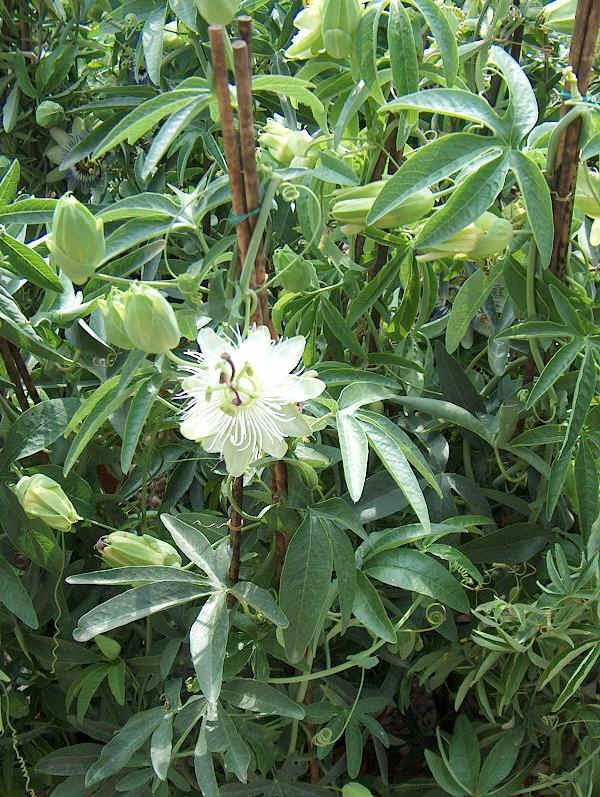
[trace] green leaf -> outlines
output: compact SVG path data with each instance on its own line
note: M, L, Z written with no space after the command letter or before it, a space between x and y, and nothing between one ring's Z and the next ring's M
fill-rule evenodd
M241 678L235 678L224 684L222 692L222 699L243 710L300 720L304 719L305 713L304 708L289 698L285 693L266 683L256 680Z
M433 417L439 418L466 429L472 432L484 440L489 440L489 435L485 425L469 412L463 408L449 402L436 399L431 399L414 396L398 396L396 401L417 411L424 412Z
M281 577L279 603L289 622L289 626L283 633L284 645L288 659L292 664L301 660L316 631L315 622L324 609L327 599L333 564L333 558L330 540L324 532L321 520L310 513L299 527L292 538L287 550Z
M430 529L430 523L427 505L420 486L407 458L408 450L400 430L388 419L383 416L378 416L374 413L361 413L359 419L362 427L367 436L368 440L386 469L403 492L419 519L426 529ZM435 484L435 477L431 473L431 478Z
M389 102L382 106L380 111L395 112L402 110L413 110L429 113L437 113L451 116L480 124L490 129L501 137L507 138L509 131L508 125L491 107L484 98L466 90L445 88L447 89L430 89L409 94Z
M162 514L161 520L171 535L178 548L207 575L212 583L217 586L223 586L218 574L219 568L217 557L209 541L200 530L172 515Z
M350 92L340 112L335 125L333 146L337 149L342 140L345 129L354 116L364 104L370 95L372 88L361 78Z
M18 160L14 159L0 182L0 207L7 205L12 202L15 198L20 178L20 164Z
M164 581L192 583L201 586L206 586L206 582L196 574L178 567L170 566L126 566L85 573L73 574L65 580L71 584L99 584L103 585L138 584L142 582L157 582Z
M455 83L458 72L459 62L457 43L456 37L443 11L431 0L409 0L423 14L432 33L435 42L439 48L442 59L446 83L449 88Z
M87 712L90 703L96 691L107 676L110 665L101 664L97 667L91 669L87 671L79 686L79 689L77 697L76 712L77 719L81 722Z
M8 293L0 285L0 336L4 337L19 347L43 360L48 359L63 366L72 366L72 361L55 349L45 343L35 332L28 320Z
M78 641L88 641L97 635L172 607L196 600L206 595L209 591L201 586L193 583L157 582L136 587L116 596L93 608L81 617L72 636Z
M444 241L474 221L486 211L497 197L503 186L508 170L508 159L504 154L482 166L459 184L445 204L430 217L417 237L415 244L416 248L433 246Z
M250 749L242 737L233 721L219 704L217 718L218 728L219 746L225 754L225 766L226 770L232 771L241 782L247 782L247 773L250 762ZM209 744L214 747L214 741L209 738Z
M518 563L528 561L548 544L549 536L545 530L532 523L518 523L507 526L466 543L460 546L461 551L474 563L499 562L505 562Z
M321 519L322 526L330 541L333 554L333 562L337 579L341 616L342 634L346 631L351 617L356 591L356 569L354 551L347 534L331 522Z
M457 361L449 355L445 347L440 341L436 341L434 349L435 353L436 368L439 376L440 386L445 398L452 403L463 408L472 413L485 413L485 405L481 397Z
M357 45L358 74L379 102L383 102L384 98L379 84L377 72L377 51L379 22L384 6L384 2L374 2L369 4L363 12L355 36Z
M464 612L469 610L469 601L463 588L447 569L426 554L408 549L401 548L378 554L370 559L364 569L365 574L382 582L396 587L428 596L458 611Z
M488 794L493 788L510 774L517 760L523 738L523 732L519 727L508 730L504 730L499 740L494 745L484 761L478 781L478 792L482 794Z
M163 124L160 130L155 136L145 157L141 175L142 179L148 179L154 171L158 164L173 142L188 126L192 121L204 108L204 97L186 105L171 115Z
M446 792L454 797L466 797L466 792L458 786L447 769L446 765L441 757L429 750L425 750L425 757L429 768L438 785Z
M393 83L397 93L401 95L418 91L419 73L414 33L409 16L400 0L391 0L389 14L387 32Z
M33 284L43 289L47 289L60 293L64 292L64 288L55 272L35 250L4 232L0 232L0 252L5 258L2 263L3 267L15 274L26 279Z
M367 218L367 224L372 225L392 211L417 191L433 186L465 167L476 159L482 163L497 157L502 152L497 140L469 133L453 133L437 139L416 150L387 181L377 196Z
M364 625L371 634L393 644L396 642L396 633L380 598L378 593L364 573L358 571L356 591L353 607L353 613Z
M291 99L299 101L311 109L314 119L323 131L327 131L326 111L324 105L310 89L313 88L313 84L300 78L287 75L268 74L255 76L252 80L252 93L271 92L283 95Z
M121 450L121 470L125 475L129 472L142 430L162 385L163 381L162 375L158 375L141 383L131 401L124 426Z
M43 774L60 776L83 775L87 769L97 758L101 750L101 745L93 743L80 743L54 750L37 761L35 771Z
M393 283L397 279L406 250L406 248L396 256L389 260L383 268L379 271L375 277L366 283L357 296L352 299L349 304L346 316L346 320L349 325L353 326Z
M153 9L146 18L142 31L142 43L147 72L150 79L155 85L160 85L160 77L163 53L163 37L167 8L166 4Z
M0 576L2 580L2 589L0 592L0 602L12 613L20 620L32 629L37 629L39 624L36 612L31 599L21 580L15 573L13 569L3 556L0 556Z
M341 453L343 462L344 474L348 491L351 499L356 503L361 497L367 472L368 456L368 442L367 437L362 427L352 415L339 411L336 415L336 422Z
M123 366L118 384L99 401L88 414L72 441L64 461L64 471L65 477L69 473L81 454L99 429L127 398L130 391L129 384L135 377L138 368L147 355L143 352L135 351L130 352Z
M339 341L343 348L347 349L361 358L364 356L363 350L350 326L338 310L327 297L322 296L320 302L320 309L323 320L329 331L334 338Z
M545 267L549 264L552 253L554 234L554 227L551 195L547 182L539 167L529 156L514 150L510 154L510 165L514 172L523 198L533 236L540 255L541 264Z
M568 422L564 441L560 451L559 456L570 452L576 443L585 421L588 410L595 393L596 383L596 365L592 346L588 344L579 370L574 392L571 411Z
M583 347L585 343L584 339L578 338L561 347L547 363L537 379L527 399L525 409L531 409L536 402L545 394L560 377L565 375L574 360Z
M20 415L14 422L6 434L2 454L2 458L9 462L30 456L47 448L62 435L70 420L80 404L80 399L74 397L62 399L49 399L33 406Z
M393 339L404 338L410 333L418 313L420 297L420 278L419 269L413 253L410 259L409 277L404 289L399 307L394 315L389 330Z
M498 339L512 339L516 340L527 339L534 337L545 338L574 337L573 332L565 325L550 321L525 321L514 325L496 335Z
M171 760L173 730L173 719L172 715L166 715L153 733L151 738L150 753L150 758L154 772L161 781L166 781L167 773Z
M127 140L131 145L158 123L163 118L175 112L190 102L203 99L207 106L210 101L211 95L198 89L178 89L171 91L165 92L144 102L129 113L120 121L113 128L97 146L93 154L94 159L100 158L123 141Z
M161 706L146 711L140 712L131 717L114 737L102 748L99 759L87 770L85 781L86 788L90 788L105 779L115 774L125 767L133 755L147 740L162 721L166 712Z
M227 607L227 594L225 590L213 595L206 601L191 628L190 633L190 652L200 688L211 705L217 702L221 689L226 648L229 631L229 615Z
M525 73L516 60L503 48L494 45L490 48L489 57L490 63L495 64L499 67L509 88L510 100L510 109L515 143L518 145L526 134L532 129L537 122L539 113L536 97L532 87Z
M367 404L379 401L388 398L394 398L395 394L386 388L380 385L367 382L358 382L347 386L341 392L338 401L339 410L345 415L354 414L356 410Z
M450 770L461 783L465 785L471 794L475 791L481 763L479 742L473 726L466 715L460 714L456 720L450 742L448 760Z
M448 317L445 342L448 353L452 354L458 347L469 327L470 323L489 295L498 279L502 276L503 262L499 259L487 275L480 269L475 270L460 287L453 301L451 311Z
M597 466L589 444L585 438L580 441L575 462L575 482L578 507L579 527L586 540L590 537L593 523L598 516L599 505L598 498L600 489Z
M4 132L8 134L12 132L16 125L19 114L19 87L18 83L15 83L12 88L7 97L3 107L2 117Z
M250 582L239 582L229 590L239 600L248 604L263 615L275 625L281 628L288 628L289 622L287 618L280 608L270 592Z
M202 721L194 752L194 768L196 777L201 793L203 797L219 797L219 788L217 782L211 753L208 749L206 728L207 720L205 715Z

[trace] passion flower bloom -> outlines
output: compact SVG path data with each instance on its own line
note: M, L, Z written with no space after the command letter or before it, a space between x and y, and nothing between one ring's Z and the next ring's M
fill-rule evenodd
M220 454L224 459L228 472L234 476L242 476L250 470L252 463L266 455L281 459L287 451L286 437L310 435L311 427L302 413L301 404L320 395L326 385L312 372L293 372L300 361L305 347L305 338L300 336L273 342L266 326L254 327L245 339L234 341L209 329L202 329L198 336L201 353L191 353L199 361L184 368L190 375L182 379L183 396L189 398L180 429L183 436L201 444L205 451Z

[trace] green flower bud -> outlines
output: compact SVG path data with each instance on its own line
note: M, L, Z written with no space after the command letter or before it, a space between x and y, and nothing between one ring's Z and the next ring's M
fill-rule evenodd
M289 166L295 157L304 158L312 142L310 134L305 130L292 130L282 123L281 118L277 116L272 119L268 119L263 132L259 138L259 143L266 148L274 159L283 166ZM311 165L317 160L315 155Z
M543 12L544 23L552 30L559 33L573 33L575 15L577 6L577 0L555 0L544 6Z
M150 353L163 353L177 346L180 339L180 332L173 308L159 291L142 283L133 285L125 300L124 316L123 320L125 333L130 340L134 348Z
M65 114L62 105L53 101L47 100L39 104L36 110L36 121L38 125L44 128L49 128L53 126L61 124L65 118Z
M321 27L323 42L327 52L332 58L340 59L349 56L353 46L353 37L358 27L362 11L359 0L325 0Z
M72 195L66 193L57 203L53 216L51 232L47 244L53 260L75 284L83 284L93 273L105 256L105 243L102 219L96 219L90 211Z
M332 217L343 224L342 230L349 234L361 232L367 225L367 217L379 193L385 184L384 180L378 181L343 192L332 208ZM425 215L433 208L434 200L433 195L429 189L423 189L416 192L397 207L378 220L374 226L380 229L392 229L413 223Z
M239 9L240 4L239 0L197 0L197 6L201 15L206 22L211 25L225 25L230 23Z
M285 52L286 58L290 60L299 59L307 59L323 50L323 42L321 28L323 9L324 4L323 0L314 0L295 17L293 25L299 30L294 37L290 46Z
M342 797L373 797L372 792L367 788L360 784L356 782L352 782L345 785L342 790Z
M30 517L40 519L50 527L59 531L66 532L70 531L73 524L82 519L77 513L71 502L59 484L44 474L39 473L32 476L23 476L14 488L18 500L25 513Z
M419 258L423 261L452 256L461 256L473 260L481 260L499 254L509 245L512 239L513 230L510 222L489 212L486 212L476 220L445 240L430 247L423 247L419 250L424 254Z
M173 546L166 542L147 534L139 536L134 533L117 531L110 534L100 539L95 547L106 563L112 567L139 566L166 566L181 567L182 561L177 551Z
M104 318L106 337L108 343L119 348L128 350L135 348L125 330L125 311L126 301L129 295L127 292L117 290L113 288L106 299L102 299L98 300L98 306L102 313Z

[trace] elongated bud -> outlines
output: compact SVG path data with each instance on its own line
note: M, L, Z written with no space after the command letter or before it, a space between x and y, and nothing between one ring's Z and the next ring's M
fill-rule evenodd
M371 183L343 193L332 209L332 216L343 225L342 230L349 234L360 232L366 228L368 215L379 193L385 184L384 180ZM377 221L374 226L380 229L392 229L413 223L423 217L433 208L434 200L433 195L429 189L421 189Z
M169 303L157 289L141 284L135 284L126 297L123 320L125 333L130 340L134 348L150 353L163 353L177 346L180 339L180 332L174 310Z
M43 474L36 474L22 477L14 488L18 500L25 513L30 517L40 519L50 527L59 531L66 532L70 531L73 524L82 519L77 513L74 507L60 485L49 477Z
M268 150L271 155L276 161L284 166L289 166L295 157L304 158L312 142L310 134L305 130L292 130L281 122L279 116L272 119L268 119L263 131L259 138L260 145ZM311 165L314 165L315 157Z
M369 789L362 785L356 782L352 782L345 785L342 790L342 797L373 797L372 793Z
M99 299L98 306L104 317L106 337L108 343L114 346L127 350L135 348L126 331L124 322L126 301L128 297L127 292L117 290L113 288L106 299Z
M420 260L431 260L448 256L465 257L472 260L481 260L501 253L512 241L513 229L510 222L489 212L486 212L476 220L445 240L430 247L423 247L418 250L423 255Z
M201 15L206 22L211 25L225 25L230 23L235 15L238 11L240 6L239 0L196 0L198 9Z
M166 542L147 534L139 536L133 533L117 531L110 534L100 539L95 547L107 564L113 567L136 566L166 566L181 567L182 561L177 551L173 546Z
M298 29L289 48L285 51L285 55L288 60L305 59L317 54L324 48L321 26L324 4L323 0L314 0L295 17L293 24Z
M55 208L48 245L54 261L75 284L83 284L93 274L105 255L105 243L102 219L96 219L90 211L72 195L68 194L61 197Z
M325 0L321 27L323 42L327 53L332 57L338 59L349 56L353 47L353 39L359 24L362 10L359 0Z
M60 104L49 100L44 100L36 109L36 121L38 125L44 128L49 128L61 124L65 117L64 109Z

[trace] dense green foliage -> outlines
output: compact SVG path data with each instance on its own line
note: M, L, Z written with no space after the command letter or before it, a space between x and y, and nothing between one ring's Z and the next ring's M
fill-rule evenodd
M248 207L254 232L246 258L240 258L206 20L226 23L238 4L218 0L0 0L0 791L4 797L600 796L600 427L596 395L600 314L596 303L600 259L599 81L581 98L567 65L575 2L530 0L243 0L240 11L250 15L260 208ZM303 337L305 374L286 383L310 397L303 402L290 393L277 421L289 425L278 443L258 447L256 468L214 439L219 430L182 425L182 391L199 334L207 347L211 330L252 338L251 316L266 296L275 333ZM549 270L554 235L550 178L566 121L583 120L577 196L564 280ZM216 390L235 418L257 389L257 360L235 373L235 341L218 354ZM254 256L266 255L268 282L253 281ZM231 569L232 544L241 539L239 580ZM236 20L227 25L230 69Z

